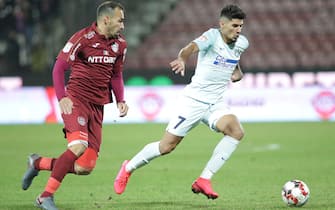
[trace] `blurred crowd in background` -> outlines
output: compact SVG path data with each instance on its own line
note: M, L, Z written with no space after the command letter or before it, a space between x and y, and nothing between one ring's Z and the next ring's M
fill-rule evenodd
M52 41L48 39L49 34L53 32L54 23L53 23L59 14L59 1L55 0L0 0L0 25L1 29L0 38L0 61L1 63L0 74L3 75L9 74L10 75L20 74L25 72L36 73L49 70L50 59L47 55L52 54L50 46Z
M211 27L217 27L220 10L226 3L237 3L248 15L242 33L248 37L250 44L249 48L242 58L241 64L246 72L265 72L282 71L286 72L313 71L334 71L335 67L334 53L335 49L335 0L182 0L145 0L141 1L127 0L120 0L126 10L125 35L129 45L124 75L130 85L132 81L144 84L148 81L166 83L187 83L188 81L169 75L168 68L168 63L177 56L179 49ZM90 24L95 20L96 8L103 0L0 0L0 77L7 76L22 76L24 85L52 85L51 80L52 65L59 51L74 32ZM195 56L188 64L189 69L195 65Z

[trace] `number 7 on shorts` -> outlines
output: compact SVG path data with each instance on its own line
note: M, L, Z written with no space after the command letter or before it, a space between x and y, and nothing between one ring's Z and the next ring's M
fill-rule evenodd
M177 117L181 120L175 125L174 129L176 129L180 124L186 120L187 119L181 116L179 116Z

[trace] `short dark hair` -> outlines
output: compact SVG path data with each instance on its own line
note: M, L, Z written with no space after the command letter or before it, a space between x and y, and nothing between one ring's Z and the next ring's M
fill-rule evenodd
M224 7L221 11L220 16L221 18L224 17L228 18L229 20L234 19L245 19L246 17L246 15L241 8L236 5L231 4Z
M111 1L107 1L105 2L104 2L98 6L97 11L97 19L101 16L105 14L113 14L114 9L117 8L121 8L119 9L124 10L124 8L122 4L115 2Z

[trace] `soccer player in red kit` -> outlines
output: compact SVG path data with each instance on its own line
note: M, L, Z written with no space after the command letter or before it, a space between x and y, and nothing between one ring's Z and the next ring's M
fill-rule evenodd
M53 81L64 123L64 130L68 143L67 150L57 158L53 158L41 157L37 154L33 154L28 157L28 168L22 179L22 190L28 189L34 179L38 174L40 170L47 170L51 171L51 175L47 182L45 189L36 199L36 206L45 209L57 209L53 200L53 196L61 184L63 179L67 173L73 173L79 175L86 175L90 173L95 166L101 143L103 112L103 105L112 102L112 91L114 95L121 118L127 114L128 107L124 100L124 86L122 73L127 44L120 32L124 29L124 10L121 4L110 1L106 1L97 7L97 21L90 26L79 31L72 36L60 52L55 63L53 70ZM69 81L65 90L64 74L67 69L71 69Z

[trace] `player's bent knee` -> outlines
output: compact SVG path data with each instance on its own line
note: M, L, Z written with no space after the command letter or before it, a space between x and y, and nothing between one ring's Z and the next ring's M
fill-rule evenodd
M83 154L76 160L75 165L75 170L77 174L82 175L86 175L90 173L94 168L96 164L97 158L97 152L91 148L87 148Z
M93 168L89 168L81 167L80 165L76 164L75 165L75 171L77 175L89 175L93 170Z

